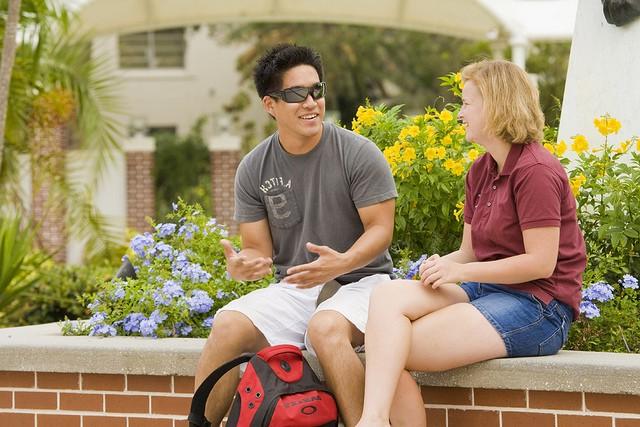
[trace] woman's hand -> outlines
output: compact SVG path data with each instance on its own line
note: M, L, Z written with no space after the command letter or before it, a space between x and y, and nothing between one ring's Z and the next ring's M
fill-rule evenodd
M456 283L461 281L461 270L464 266L462 264L452 261L445 257L441 257L437 254L434 254L422 263L419 270L420 273L421 283L426 286L431 285L432 289L437 289L440 285L448 283Z

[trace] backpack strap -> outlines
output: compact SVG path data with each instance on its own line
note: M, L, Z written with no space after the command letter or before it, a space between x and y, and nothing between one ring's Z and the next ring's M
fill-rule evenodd
M249 361L256 353L245 353L238 357L225 363L216 369L203 381L195 392L191 404L190 414L188 415L189 427L207 427L211 425L204 415L207 399L213 388L223 375L236 366Z

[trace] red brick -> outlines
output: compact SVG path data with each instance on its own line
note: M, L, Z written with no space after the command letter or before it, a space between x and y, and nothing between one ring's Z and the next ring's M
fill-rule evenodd
M608 417L592 416L585 416L563 415L558 414L557 417L557 427L612 427L612 418Z
M550 409L573 410L582 410L582 393L572 392L542 391L537 391L529 390L529 407L539 409Z
M57 409L57 394L52 392L25 392L15 391L15 408L20 409Z
M37 387L47 389L70 389L75 390L79 389L80 376L76 373L60 373L38 372L37 375Z
M139 413L144 414L149 413L149 396L143 395L132 395L128 394L124 395L113 395L107 394L105 397L105 407L107 412L134 413Z
M427 423L428 427L447 427L446 422L446 409L441 409L427 408L426 411Z
M174 427L189 427L189 422L186 420L176 420L178 419L174 420Z
M514 412L502 412L502 427L555 427L555 415L550 413L536 413Z
M155 396L151 396L151 412L154 414L164 414L189 415L191 399L186 397L175 397Z
M136 375L127 375L127 391L139 391L162 392L171 392L171 377L169 376Z
M450 409L448 412L448 427L498 427L500 422L498 411L465 410Z
M82 374L82 390L94 390L117 391L124 391L125 387L125 379L124 375L112 374Z
M128 427L174 427L173 419L144 418L129 418L128 420L129 422Z
M8 391L1 391L0 394L0 408L12 408L13 406L13 396L12 392Z
M525 391L521 390L486 389L485 389L474 389L474 406L489 406L512 407L526 407L526 395Z
M73 393L60 393L60 409L63 410L88 411L95 411L102 412L104 409L103 394Z
M184 393L193 394L195 388L194 377L190 376L173 376L174 384L174 393Z
M605 394L599 393L585 393L585 405L587 410L592 411L626 413L636 413L640 414L640 395Z
M0 371L0 387L25 388L33 388L35 385L35 376L34 372L27 372L5 371Z
M13 427L35 427L35 414L22 414L4 413L0 413L0 426Z
M616 418L615 422L615 426L618 427L640 427L640 419L628 419Z
M37 417L38 422L38 426L47 427L81 427L81 417L73 415L60 415L42 414L38 414Z
M96 416L83 416L83 427L126 427L127 419L122 417L114 417L102 416L104 417Z
M471 405L471 388L441 387L422 387L422 396L425 404L442 404L465 405Z

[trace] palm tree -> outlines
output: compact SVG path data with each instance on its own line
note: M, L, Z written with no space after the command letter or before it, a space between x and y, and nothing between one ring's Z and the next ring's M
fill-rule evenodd
M3 166L0 170L0 206L12 206L13 210L25 213L20 194L20 169L19 154L29 154L32 167L32 193L45 202L33 205L32 213L36 212L43 230L47 227L46 219L62 214L68 231L90 242L89 252L108 248L117 239L106 220L95 211L92 201L92 190L114 151L119 149L117 142L119 131L115 117L118 111L113 77L109 74L104 61L90 57L90 40L85 36L74 33L74 16L62 7L45 0L24 0L18 28L18 43L10 86L3 152ZM88 183L67 179L64 142L72 139L87 156L83 163L90 164L93 175Z
M15 58L17 25L20 11L21 0L10 0L8 6L8 10L3 43L0 67L0 174L2 170L2 165L4 141L4 135L8 97L10 79Z

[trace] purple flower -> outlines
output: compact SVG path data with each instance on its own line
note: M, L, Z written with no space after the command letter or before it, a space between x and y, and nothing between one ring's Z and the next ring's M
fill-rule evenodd
M187 304L189 308L192 313L206 313L210 311L212 307L214 302L212 298L208 294L208 293L202 290L194 290L190 298L187 298Z
M599 282L592 284L587 288L583 290L583 299L590 301L594 301L605 302L613 299L613 287L607 283L603 281L599 281Z
M421 265L423 261L427 259L427 255L423 254L418 260L410 264L405 278L410 280L415 278L418 279L416 277L419 273L420 265Z
M176 224L168 223L161 223L156 226L157 233L160 238L164 238L169 236L174 233L176 228Z
M145 258L147 249L153 246L154 242L153 238L150 233L147 232L143 234L135 236L132 240L130 244L131 248L138 257Z
M216 298L218 299L222 299L226 297L227 295L227 293L221 290L218 290L216 294Z
M199 229L197 225L190 223L186 223L179 228L178 233L179 236L184 236L187 240L192 238L194 233L199 231Z
M184 291L182 287L178 282L172 280L168 280L164 283L162 291L171 297L180 297L184 296Z
M619 283L625 288L634 289L638 289L639 285L638 283L638 279L631 275L627 274L626 273L620 281L619 279Z
M175 274L183 269L189 262L188 255L189 254L185 251L181 252L178 252L173 262L172 268L174 273Z
M116 336L117 332L115 328L111 325L103 324L104 323L100 323L95 325L94 325L92 329L89 333L90 336Z
M174 257L174 249L169 245L163 242L158 242L149 252L149 254L156 257L160 259L167 259L171 261Z
M204 283L208 282L211 278L211 274L202 269L200 265L196 263L186 263L183 268L178 271L174 270L175 275L177 272L178 277L182 279L186 279L190 280L195 283Z
M580 304L579 309L580 313L585 315L586 318L591 319L595 318L600 316L600 311L598 307L590 301L582 301Z
M94 311L101 303L102 302L98 299L95 299L92 303L88 304L87 308L91 311Z
M141 335L147 337L157 337L157 329L160 323L162 323L167 317L167 315L162 313L158 310L154 310L151 314L148 319L144 318L140 323L139 327Z
M125 317L123 325L123 329L127 332L132 333L140 333L140 324L142 320L146 320L146 317L141 313L131 313Z
M174 202L172 202L172 209L173 211L177 211L178 209L178 204Z
M175 330L177 335L183 336L187 336L191 333L193 328L183 322L177 322L175 325Z
M119 300L125 297L125 291L121 284L119 284L116 288L113 293L113 300Z
M214 320L214 317L212 316L203 320L202 325L203 326L207 328L211 328Z

